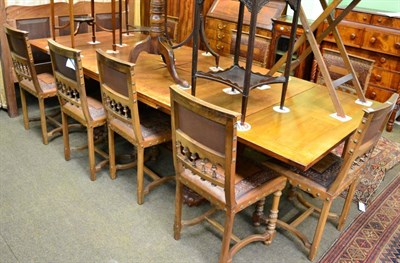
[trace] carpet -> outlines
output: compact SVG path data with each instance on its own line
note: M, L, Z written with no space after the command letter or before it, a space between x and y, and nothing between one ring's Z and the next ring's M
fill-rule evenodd
M353 168L355 172L360 174L361 178L356 190L353 200L355 203L362 202L368 205L372 197L376 191L383 179L387 171L394 167L398 163L400 162L400 143L394 142L387 139L383 137L381 137L373 151L369 159L366 163L361 162L353 164ZM335 154L340 155L343 149L343 145L339 145L334 151Z
M365 213L360 214L354 221L342 234L339 238L328 251L320 260L321 263L336 262L392 262L400 262L400 174L398 174L390 185L374 200Z

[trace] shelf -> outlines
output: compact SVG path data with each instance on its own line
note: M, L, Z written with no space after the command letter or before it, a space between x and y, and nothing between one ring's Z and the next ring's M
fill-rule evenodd
M244 94L246 89L244 80L246 69L237 65L234 65L229 68L225 70L214 72L205 72L199 71L196 73L196 77L202 78L219 82L229 86ZM280 76L276 77L268 75L264 75L256 72L250 72L250 81L249 85L248 90L251 90L257 87L264 85L276 83L283 83L287 80L284 76Z

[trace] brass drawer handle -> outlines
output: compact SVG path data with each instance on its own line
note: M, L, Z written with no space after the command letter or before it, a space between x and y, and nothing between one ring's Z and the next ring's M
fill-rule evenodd
M224 38L225 38L225 34L222 34L218 33L217 38L220 40Z
M371 37L370 41L368 41L372 44L374 44L376 42L376 38L375 37Z
M282 31L285 31L285 27L281 26L279 29Z
M400 42L396 42L394 46L395 46L396 49L400 49Z
M226 25L224 24L218 24L217 28L218 26L218 29L222 30L222 29L226 28Z
M386 58L382 57L381 56L380 61L381 63L385 63L386 62Z
M378 21L380 24L382 22L382 18L378 18L377 22Z
M224 46L222 45L217 44L216 47L217 50L223 50L224 48Z
M367 19L367 17L365 16L363 16L363 20L366 21Z
M356 34L354 33L353 32L350 36L350 39L353 40L356 38Z
M382 80L382 76L378 74L379 75L375 75L375 80L379 82Z

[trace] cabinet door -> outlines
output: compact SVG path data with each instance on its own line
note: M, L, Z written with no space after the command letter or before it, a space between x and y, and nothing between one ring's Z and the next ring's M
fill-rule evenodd
M197 1L179 0L167 0L171 8L171 14L169 10L167 15L178 17L178 21L177 36L178 42L185 40L189 36L193 29L194 5ZM204 17L212 4L213 0L204 0L203 9L202 13Z

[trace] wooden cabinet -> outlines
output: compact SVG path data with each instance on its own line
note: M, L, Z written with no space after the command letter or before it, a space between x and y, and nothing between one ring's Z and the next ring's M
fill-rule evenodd
M195 1L179 0L167 0L167 12L169 23L175 22L176 26L176 31L175 42L181 42L189 36L193 29L193 23L194 7ZM212 4L214 0L204 0L203 5L203 13L204 17L207 12ZM144 2L148 5L150 1L146 1L142 0Z
M205 26L206 35L212 49L221 55L228 56L233 53L235 46L237 23L239 8L239 1L223 0L215 0L212 5L207 14ZM267 3L258 14L257 22L256 39L255 44L256 48L254 52L254 60L265 67L266 66L269 52L269 45L271 40L272 18L281 16L285 9L286 5L285 1L278 0L274 0ZM240 49L240 53L242 57L246 57L247 49L247 37L250 20L250 14L245 7L245 13L244 17L242 41Z
M281 58L283 54L287 51L290 38L291 27L292 21L292 17L287 15L274 19L272 19L273 23L271 43L270 51L271 55L268 60L267 67L270 68ZM312 55L310 55L295 69L294 74L296 77L308 80L310 78L310 74L312 62ZM298 55L302 53L306 49L306 44L302 44L292 59L296 59ZM304 31L300 23L297 28L296 35L297 37L302 35ZM311 24L311 20L309 23Z
M338 27L341 36L349 54L352 54L371 59L375 61L370 80L369 85L366 89L366 97L375 100L382 102L387 100L393 93L400 93L400 18L391 17L369 11L359 9L355 9L347 15ZM338 49L334 41L333 35L328 35L321 44L321 48L325 48ZM396 113L400 106L400 101L398 101L397 106L389 121L387 129L389 132L393 127L393 123ZM339 8L334 12L337 17L343 10ZM326 23L319 30L328 27Z

